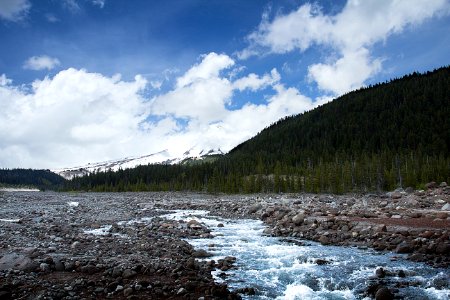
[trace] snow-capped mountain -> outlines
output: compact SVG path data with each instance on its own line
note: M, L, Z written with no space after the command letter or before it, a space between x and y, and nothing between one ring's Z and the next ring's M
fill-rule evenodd
M51 171L67 179L71 179L75 177L80 176L99 171L99 172L111 170L116 171L120 169L124 169L133 168L140 165L157 164L176 164L194 160L202 160L208 156L219 155L224 155L220 148L205 150L203 149L199 150L194 147L187 151L180 157L172 156L168 150L161 151L156 153L142 156L128 157L122 159L93 163L82 166L68 168L54 169Z

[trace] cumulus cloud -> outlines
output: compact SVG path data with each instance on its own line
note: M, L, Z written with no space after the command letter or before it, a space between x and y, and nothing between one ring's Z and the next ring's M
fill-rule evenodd
M59 65L60 65L60 61L56 58L53 58L46 55L41 55L43 56L34 56L30 57L27 61L26 60L23 66L24 69L37 70L43 70L45 69L50 70L54 68Z
M258 75L253 73L230 79L229 74L233 72L234 61L228 55L211 53L202 57L201 61L179 76L172 89L148 99L143 96L146 89L151 83L137 75L133 81L123 81L119 75L108 77L101 74L71 68L61 71L54 76L34 81L29 88L14 85L5 74L0 77L0 167L30 167L49 168L71 166L134 155L144 155L168 149L171 155L179 156L194 146L204 149L220 147L225 152L254 135L259 131L284 116L299 113L313 108L314 102L294 88L287 88L280 81L280 75L276 69L267 74ZM271 96L261 100L260 104L253 104L249 101L241 107L232 109L227 105L233 102L234 93L244 90L256 91L271 88Z
M407 26L419 24L430 18L440 14L449 14L449 4L448 0L436 0L424 1L418 0L404 1L370 0L366 1L348 0L342 11L335 15L325 15L319 6L310 4L304 4L294 11L283 15L278 15L271 21L265 14L257 30L248 36L250 46L239 53L241 60L253 55L260 55L266 53L276 53L280 54L297 50L302 52L316 45L328 47L333 50L333 55L326 58L327 62L320 63L309 66L309 78L317 82L319 88L337 94L341 94L362 84L381 69L381 59L371 57L370 49L376 43L385 41L390 35L402 32Z
M16 22L21 20L27 15L29 10L31 7L31 3L27 0L4 0L0 1L0 19L4 19L4 20Z

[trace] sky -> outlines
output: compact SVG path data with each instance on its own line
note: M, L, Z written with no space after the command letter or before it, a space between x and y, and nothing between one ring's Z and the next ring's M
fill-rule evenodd
M150 154L165 150L175 157L192 148L203 149L219 148L225 152L255 135L263 129L283 117L308 111L355 89L396 78L415 71L424 72L450 64L450 0L280 0L274 1L254 0L0 0L0 168L52 168L69 167L113 159Z

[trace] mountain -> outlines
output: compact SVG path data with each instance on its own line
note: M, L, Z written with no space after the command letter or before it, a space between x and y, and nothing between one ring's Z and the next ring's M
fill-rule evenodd
M263 192L325 192L340 193L352 191L373 191L390 190L400 187L420 187L430 181L450 181L450 66L422 74L414 73L403 77L351 92L317 108L299 115L282 119L211 163L141 166L137 168L89 175L77 178L67 184L67 189L78 189L104 191L150 190L196 190L212 192L244 193Z
M143 166L151 164L190 164L196 161L200 161L223 155L223 153L219 148L206 150L194 147L182 153L184 154L180 157L172 156L168 150L162 151L152 154L142 156L128 157L122 159L112 160L102 162L92 163L82 166L58 169L54 169L51 171L67 179L71 179L77 177L97 172L105 172L109 170L116 171L123 169L128 169L143 165Z

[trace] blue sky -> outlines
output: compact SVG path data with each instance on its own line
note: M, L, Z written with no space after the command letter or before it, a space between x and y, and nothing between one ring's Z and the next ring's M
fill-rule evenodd
M176 156L191 148L221 148L226 152L281 117L305 111L361 86L388 80L415 71L426 71L450 64L450 4L448 0L360 1L317 1L283 0L279 1L197 0L134 1L110 0L0 0L0 106L0 167L62 167L134 155L143 155L167 149L170 155Z

